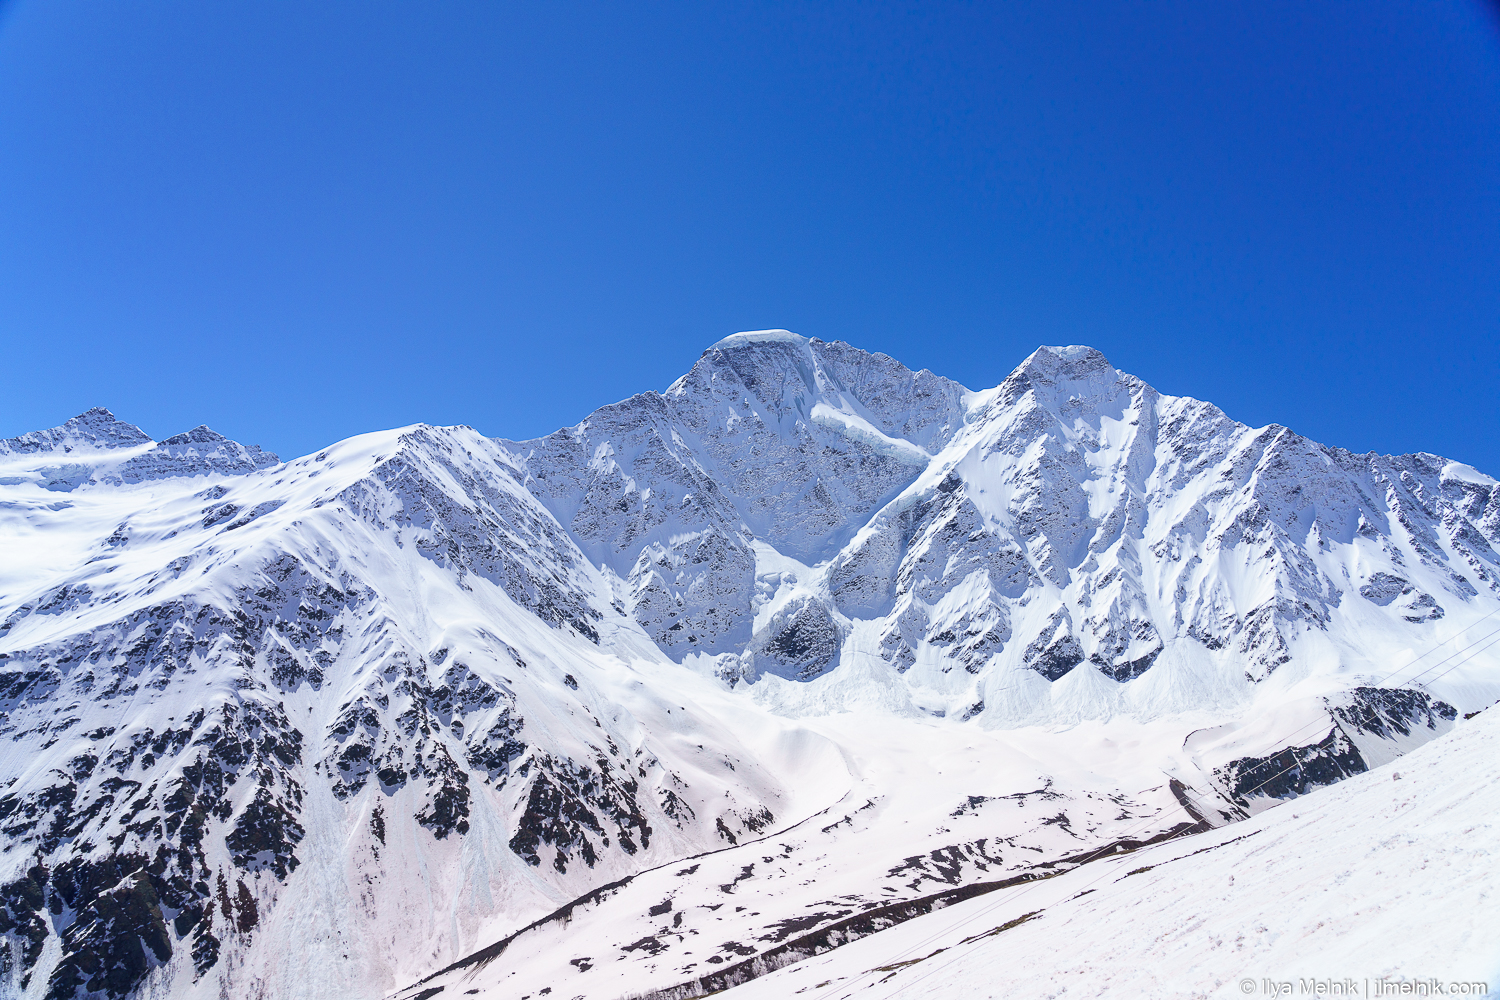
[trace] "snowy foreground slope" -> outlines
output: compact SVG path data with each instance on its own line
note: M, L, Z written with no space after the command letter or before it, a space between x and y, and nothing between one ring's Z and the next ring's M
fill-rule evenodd
M968 900L967 906L1148 842L1208 833L1417 749L1500 696L1500 487L1485 474L1432 455L1353 455L1276 428L1248 429L1206 403L1161 395L1087 348L1040 348L1000 386L980 392L851 347L775 331L727 337L663 393L642 393L535 442L488 439L468 428L417 426L356 437L290 463L200 428L158 443L102 409L0 445L0 996L28 997L411 997L455 993L612 998L656 989L689 995Z
M1239 825L1094 862L1070 873L953 906L720 994L726 1000L889 998L1207 997L1312 995L1318 984L1339 984L1341 996L1402 996L1390 983L1422 984L1430 995L1500 995L1500 806L1500 710L1490 710L1416 751L1395 766L1379 769Z

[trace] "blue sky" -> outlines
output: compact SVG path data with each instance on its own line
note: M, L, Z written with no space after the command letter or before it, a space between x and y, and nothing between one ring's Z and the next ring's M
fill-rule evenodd
M996 383L1038 344L1089 343L1163 391L1207 398L1249 424L1276 422L1351 450L1436 451L1500 475L1500 16L1477 0L1342 3L688 4L10 2L0 8L0 437L52 424L101 404L160 438L201 423L290 457L358 432L420 421L470 424L493 436L538 436L632 392L667 386L713 341L736 330L782 327L883 352L981 388Z

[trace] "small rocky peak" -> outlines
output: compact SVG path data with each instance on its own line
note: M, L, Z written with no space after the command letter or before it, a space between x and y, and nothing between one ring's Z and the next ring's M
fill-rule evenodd
M169 437L149 451L133 457L108 476L108 480L128 483L179 476L193 476L207 474L245 474L280 464L279 457L258 447L242 445L204 425L200 425L192 430Z
M266 468L280 463L278 456L255 445L242 445L203 424L190 430L167 438L158 445L156 451L176 459L187 458L202 458L217 466L227 463L234 467Z
M1073 404L1088 404L1114 397L1120 390L1121 374L1099 350L1083 345L1040 347L1012 372L1002 384L1003 396L1007 403L1013 402L1028 391L1034 392L1039 403L1055 408Z
M1107 379L1112 382L1119 375L1100 350L1084 345L1065 346L1041 346L1020 365L1010 377L1024 376L1034 382L1053 383L1073 382L1091 379Z
M174 446L205 445L211 447L220 445L231 440L203 424L189 431L175 435L163 440L160 444L164 446Z
M93 426L106 427L121 423L110 410L104 407L93 407L69 420L65 426Z
M98 448L113 448L130 447L148 443L152 440L137 426L117 419L111 411L102 407L94 407L69 420L60 429Z
M118 420L112 412L102 407L94 407L53 428L33 432L0 442L0 454L22 454L52 451L71 452L76 449L91 450L124 448L150 443L151 439L135 425Z

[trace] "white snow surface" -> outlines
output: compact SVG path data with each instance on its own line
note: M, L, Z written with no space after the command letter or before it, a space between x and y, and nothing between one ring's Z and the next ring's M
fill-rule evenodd
M1403 753L1434 754L1457 720L1500 697L1500 485L1483 473L1432 455L1352 455L1274 427L1250 429L1198 400L1163 396L1086 347L1040 348L998 387L980 392L840 343L767 330L722 339L664 393L642 393L534 442L491 440L466 427L410 427L359 436L289 463L201 428L159 443L103 410L0 444L0 795L0 997L414 997L423 993L609 998L680 986L762 955L788 953L867 915L908 908L849 954L1006 894L959 895L1018 878L1042 894L1087 878L1089 855L1180 836L1150 852L1221 841L1372 781ZM1439 768L1413 772L1406 789L1447 781ZM993 940L1057 925L1060 909Z
M1500 995L1500 792L1500 710L1489 710L1391 765L1365 773L1244 823L1091 862L1060 876L962 902L718 994L726 1000L940 998L1207 997L1315 995L1316 985L1341 984L1343 996L1395 996L1401 982L1428 987L1424 995Z

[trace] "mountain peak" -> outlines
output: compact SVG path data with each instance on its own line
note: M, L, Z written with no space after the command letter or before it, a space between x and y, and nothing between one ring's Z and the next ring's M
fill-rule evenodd
M48 451L72 452L75 448L96 449L111 449L131 447L150 443L151 439L135 425L118 420L111 411L103 407L93 407L55 427L32 432L0 442L0 454L25 454Z
M1030 376L1057 379L1078 379L1106 373L1118 374L1103 353L1095 348L1085 345L1049 346L1039 346L1015 371L1025 372Z
M1053 406L1069 400L1079 401L1100 399L1114 395L1123 374L1112 366L1102 352L1086 345L1040 346L1008 376L1001 386L1003 398L1008 405L1027 392L1032 392L1040 403Z
M143 443L151 439L133 424L119 420L108 408L97 406L89 409L65 422L59 429L66 429L75 433L92 434L103 441L118 442L107 445L112 447L127 444Z
M243 445L213 430L206 425L200 425L192 429L167 438L151 451L132 460L120 469L120 473L127 482L173 475L195 475L207 473L242 474L280 464L280 457L255 445Z
M809 338L782 329L750 331L736 333L717 341L707 350L728 350L766 343L792 343L802 345L810 343Z
M200 425L190 430L170 437L162 441L161 445L217 444L230 440L223 435L213 430L206 425Z

